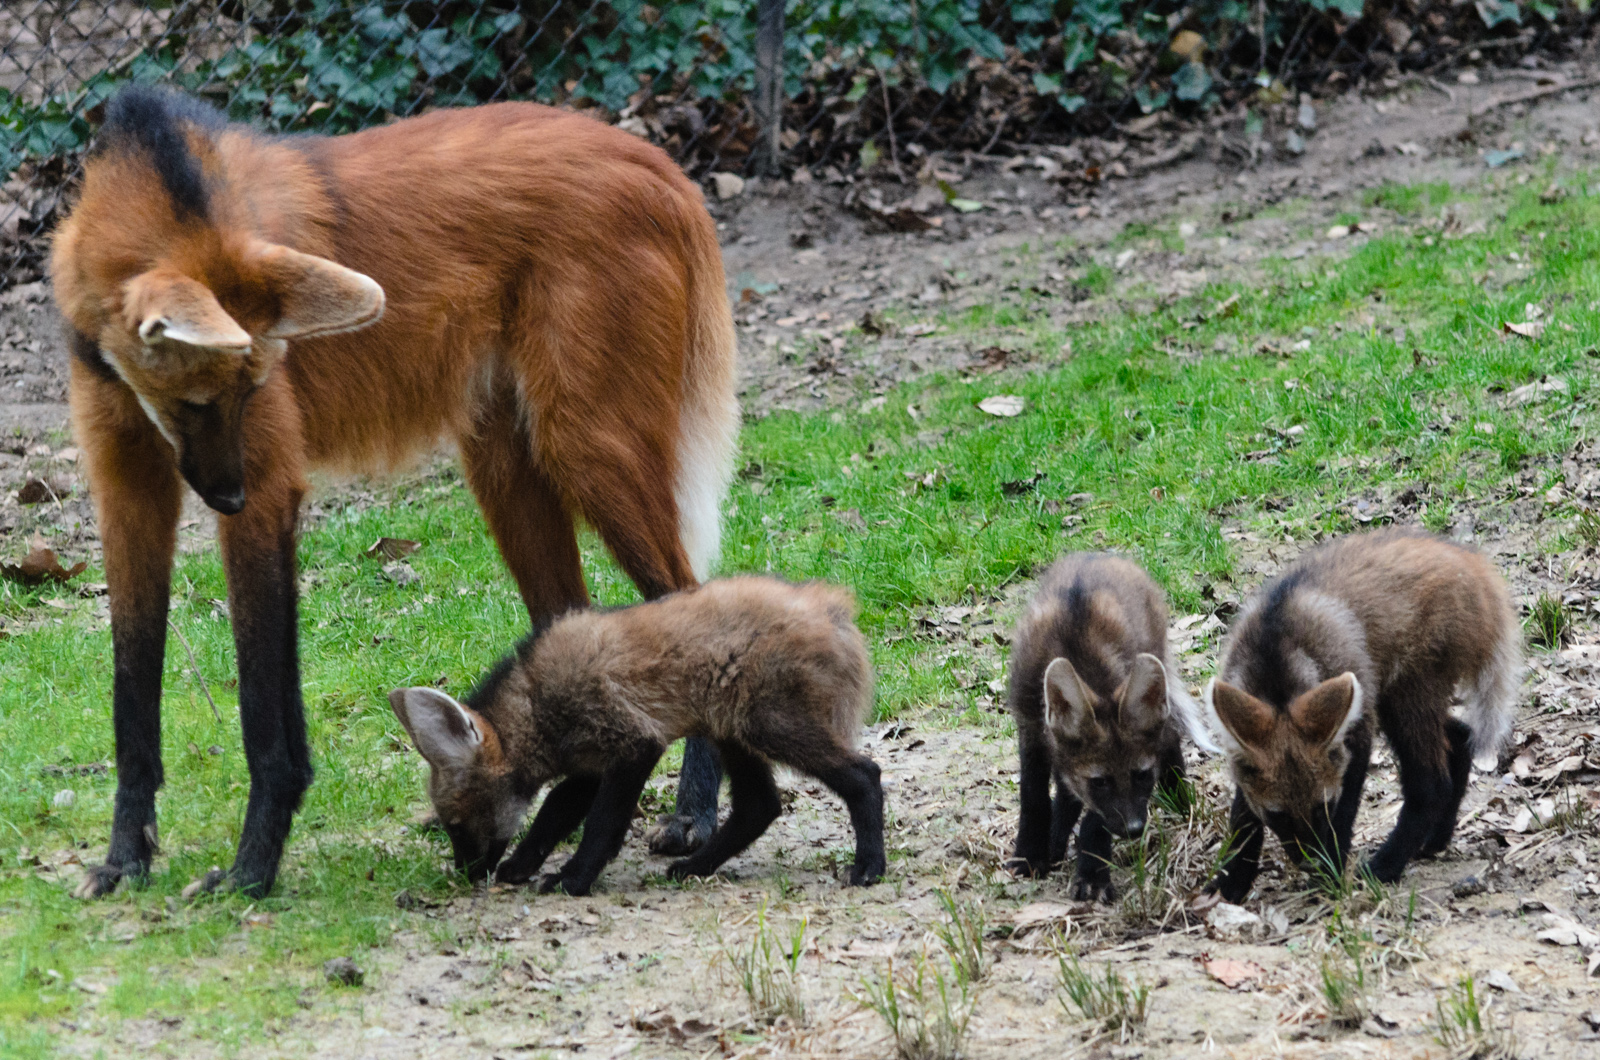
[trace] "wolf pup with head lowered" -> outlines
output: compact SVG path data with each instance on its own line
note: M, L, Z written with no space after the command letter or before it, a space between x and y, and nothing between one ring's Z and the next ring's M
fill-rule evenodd
M1227 748L1237 786L1231 822L1237 849L1209 888L1235 904L1246 897L1257 874L1265 824L1279 836L1293 860L1342 875L1369 761L1374 717L1388 740L1398 764L1403 801L1396 826L1366 866L1381 883L1398 880L1412 857L1440 853L1451 838L1474 756L1494 754L1511 728L1520 676L1520 629L1505 584L1485 558L1471 550L1422 533L1398 530L1349 537L1314 550L1260 590L1234 622L1207 697ZM1458 689L1466 698L1463 719L1452 718L1449 708Z
M1153 789L1183 778L1182 731L1202 735L1192 700L1184 693L1167 646L1167 608L1161 591L1143 570L1127 560L1104 554L1075 554L1059 560L1043 575L1037 592L1014 630L1008 703L1017 725L1021 764L1019 833L1013 856L1021 871L1042 876L1064 857L1072 829L1080 814L1086 811L1079 835L1075 899L1115 897L1109 870L1112 836L1137 837L1143 830ZM1055 776L1055 805L1050 798L1050 777Z
M307 468L378 472L455 441L467 479L533 621L588 602L573 522L591 524L646 599L695 585L717 557L720 499L728 481L738 416L733 390L734 333L717 236L699 190L661 149L585 117L523 102L437 111L343 136L273 137L233 124L207 105L153 87L129 86L110 99L74 207L56 232L50 275L71 343L71 408L103 535L114 657L112 700L118 784L107 863L90 868L79 894L107 894L122 877L146 875L156 846L155 796L161 784L160 702L172 562L184 482L216 511L238 657L240 718L251 788L234 866L199 882L261 893L271 889L294 812L311 779L297 656L295 546ZM696 741L686 752L680 816L660 834L664 848L686 850L714 826L717 777L712 751Z
M819 584L793 585L768 578L738 576L621 610L572 612L537 631L483 680L464 705L430 687L399 689L390 694L391 705L431 768L430 794L461 871L478 880L494 870L539 788L560 776L521 842L495 874L500 882L523 882L537 873L554 847L583 822L582 842L559 872L543 878L540 890L584 895L623 842L640 793L667 744L683 736L703 736L719 750L730 781L731 814L696 853L669 866L671 878L708 875L759 837L782 810L770 763L786 764L823 782L846 802L857 841L851 885L873 884L885 871L880 767L852 748L871 702L872 670L848 592Z

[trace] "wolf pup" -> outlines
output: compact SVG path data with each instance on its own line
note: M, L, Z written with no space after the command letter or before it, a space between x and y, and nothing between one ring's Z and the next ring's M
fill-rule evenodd
M698 189L661 149L580 115L522 102L440 110L343 136L274 137L234 124L209 106L160 89L129 85L110 99L75 204L54 235L51 277L72 350L70 402L102 534L114 653L112 696L118 787L106 864L91 867L78 893L91 898L148 873L156 839L156 793L162 783L160 703L172 562L184 482L216 511L238 657L240 714L251 787L235 863L200 882L263 894L272 887L293 816L312 777L297 659L295 536L308 468L382 472L450 440L533 622L588 602L573 523L586 520L647 599L696 585L717 557L720 508L736 439L735 335L715 228ZM659 843L681 853L714 826L717 771L710 747L688 748L679 817L668 821Z
M1064 858L1071 830L1083 811L1074 899L1114 898L1109 869L1112 836L1138 837L1146 824L1148 801L1157 783L1172 785L1184 776L1181 731L1204 736L1194 703L1182 689L1167 644L1168 613L1163 594L1145 572L1127 560L1104 554L1075 554L1060 559L1043 575L1037 592L1014 630L1008 705L1016 721L1020 756L1020 817L1013 863L1029 875L1043 875ZM1051 775L1055 778L1054 806L1049 795Z
M731 784L731 814L696 853L670 864L669 877L705 876L751 844L782 811L770 763L786 764L823 782L846 802L857 840L851 885L873 884L885 871L880 767L852 749L872 695L872 670L848 592L820 584L793 585L769 578L739 576L621 610L572 612L539 629L483 680L464 705L435 689L423 687L392 691L390 703L430 767L430 798L451 840L457 866L475 881L494 870L536 793L556 776L565 778L547 796L525 837L496 873L499 882L523 882L537 873L554 847L583 822L579 848L560 870L543 878L539 889L583 896L621 847L642 789L668 743L685 736L704 736L718 749Z
M1395 882L1413 856L1439 854L1451 839L1473 757L1495 753L1512 726L1520 674L1520 629L1505 585L1488 561L1476 552L1420 532L1394 530L1349 537L1312 551L1267 585L1247 604L1231 630L1206 698L1227 748L1237 788L1231 816L1236 852L1208 887L1235 904L1246 897L1257 874L1265 825L1280 837L1293 860L1342 875L1367 769L1375 717L1398 761L1403 801L1397 824L1366 866L1378 881ZM1451 717L1452 698L1459 689L1466 700L1462 719Z

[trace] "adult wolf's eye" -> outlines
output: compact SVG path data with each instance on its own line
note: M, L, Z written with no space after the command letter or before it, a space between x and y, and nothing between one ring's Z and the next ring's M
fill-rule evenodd
M1141 769L1133 772L1132 779L1135 785L1141 785L1153 784L1154 776L1153 771L1149 769Z

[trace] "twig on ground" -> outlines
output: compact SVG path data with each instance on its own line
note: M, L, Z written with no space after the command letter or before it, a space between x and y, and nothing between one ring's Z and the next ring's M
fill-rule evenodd
M207 683L200 669L195 655L188 641L169 616L167 620L169 627L179 640L186 652L193 672L198 680L215 719L220 725L222 721L219 711L211 694Z
M1470 117L1480 117L1499 107L1531 101L1572 90L1600 86L1600 77L1592 77L1569 82L1544 86L1490 99L1470 109L1469 113Z

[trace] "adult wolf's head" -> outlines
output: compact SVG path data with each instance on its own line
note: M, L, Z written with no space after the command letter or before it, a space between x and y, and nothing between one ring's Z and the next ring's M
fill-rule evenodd
M1352 759L1345 738L1363 719L1362 689L1354 673L1344 673L1295 696L1282 710L1224 681L1214 681L1208 695L1214 715L1221 724L1235 781L1252 809L1282 839L1292 858L1311 865L1338 869L1332 818Z
M242 427L246 404L286 353L288 342L358 328L378 319L384 309L383 289L372 279L332 261L259 238L263 225L281 224L292 209L292 189L249 187L248 157L262 147L248 131L229 129L215 111L173 93L137 86L115 96L86 166L82 196L55 237L51 268L57 302L76 334L75 350L125 382L173 449L182 475L211 507L227 515L240 511L246 502Z
M486 878L499 862L511 840L519 830L531 799L517 793L493 727L480 715L443 692L427 686L393 690L389 696L391 707L430 767L429 794L438 817L450 840L457 868L475 882Z
M1099 814L1114 834L1135 838L1143 832L1148 816L1148 802L1156 783L1163 738L1168 738L1169 706L1164 665L1155 656L1146 653L1136 656L1128 677L1109 699L1099 695L1084 682L1067 658L1055 658L1045 671L1046 726L1060 752L1055 756L1057 771L1087 808Z

